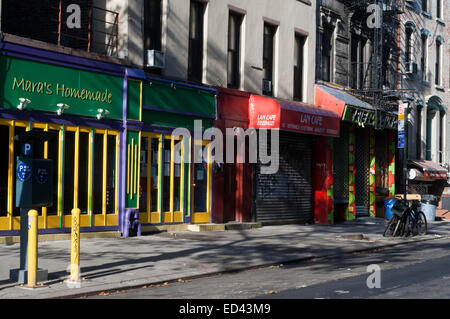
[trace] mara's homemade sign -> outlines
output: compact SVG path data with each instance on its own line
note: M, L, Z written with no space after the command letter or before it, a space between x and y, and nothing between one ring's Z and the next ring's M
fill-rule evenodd
M56 113L60 103L69 105L69 109L64 112L65 114L94 117L98 114L98 109L107 109L110 113L107 118L122 120L123 86L123 79L116 76L52 65L5 56L0 56L0 68L7 71L0 75L0 107L12 109L16 109L20 102L19 98L25 98L31 101L27 106L27 110L49 112Z
M369 126L376 126L396 130L398 121L397 116L398 115L385 112L379 112L377 117L375 110L364 109L347 105L343 115L343 119L341 120Z

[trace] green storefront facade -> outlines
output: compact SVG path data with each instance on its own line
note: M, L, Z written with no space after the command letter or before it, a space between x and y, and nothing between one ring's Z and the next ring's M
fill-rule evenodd
M126 233L129 226L128 211L138 212L140 224L151 225L211 222L212 168L208 142L202 139L202 131L213 126L216 115L216 91L209 88L149 77L143 71L116 64L107 63L3 42L0 46L0 84L0 151L5 156L0 157L0 236L18 234L20 227L20 209L15 207L16 159L20 152L20 145L14 142L14 137L26 131L34 130L54 133L55 139L38 145L37 157L53 160L53 205L39 209L39 233L70 232L72 209L81 209L81 227L83 232L114 230ZM195 149L205 151L204 161L196 164L191 160ZM173 129L184 129L184 135L173 136ZM195 121L201 124L195 136Z
M128 78L127 123L127 137L126 154L127 162L125 208L139 212L139 222L143 225L157 225L191 223L211 223L212 175L211 155L209 141L204 141L202 137L205 130L212 127L216 116L216 90L167 80L146 77L144 78ZM194 152L202 152L202 163L194 163Z

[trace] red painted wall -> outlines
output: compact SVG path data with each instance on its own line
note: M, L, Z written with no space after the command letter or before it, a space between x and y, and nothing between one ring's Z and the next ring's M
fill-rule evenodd
M218 223L224 223L232 221L245 222L251 221L253 178L253 168L251 164L238 164L224 164L220 170L215 170L213 181L213 222ZM221 129L224 136L224 153L226 148L226 129L237 127L247 130L249 122L249 102L250 94L236 90L222 88L218 88L218 93L217 104L218 118L215 122L215 127ZM224 161L226 158L226 154L224 154Z
M314 206L314 216L315 222L323 224L331 224L334 222L333 201L332 196L333 174L332 158L333 159L332 149L329 144L330 138L324 137L317 137L314 146L313 180Z

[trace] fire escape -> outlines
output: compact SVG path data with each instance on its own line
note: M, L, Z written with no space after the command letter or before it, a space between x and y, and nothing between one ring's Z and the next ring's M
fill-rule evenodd
M103 8L97 7L92 4L93 0L44 0L40 1L28 0L24 0L19 2L14 0L2 0L2 31L8 34L40 41L66 47L109 56L117 56L118 52L119 18L119 13ZM73 25L77 20L76 12L72 10L74 4L80 9L79 14L79 25Z
M357 67L364 69L362 85L357 88L354 87L349 90L351 94L368 103L376 109L378 119L380 111L396 113L398 108L398 100L402 99L404 91L399 87L399 80L401 75L400 60L400 16L403 12L403 1L395 0L344 0L348 13L355 17L352 22L356 20L362 32L370 43L370 57L363 62L356 61ZM381 121L376 121L376 129L383 129L381 126Z

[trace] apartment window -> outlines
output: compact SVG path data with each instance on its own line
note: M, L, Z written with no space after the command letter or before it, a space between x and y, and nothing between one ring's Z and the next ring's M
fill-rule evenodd
M353 34L351 40L351 87L355 89L362 89L364 86L364 74L365 70L364 63L364 54L365 40L358 36Z
M439 127L440 132L439 139L439 163L442 164L443 164L445 159L444 156L444 138L445 138L444 134L445 116L445 112L439 112L440 128Z
M422 116L423 108L421 105L417 105L416 125L416 159L420 160L422 156Z
M405 46L406 44L405 53L405 61L406 63L410 63L412 60L412 29L408 28L406 30L406 35Z
M329 28L325 28L322 34L321 53L321 79L325 81L330 82L331 81L332 61L332 54L333 46L332 42L333 38L333 29Z
M159 50L160 52L162 46L161 41L162 30L161 29L162 22L161 15L161 0L145 0L144 3L144 50Z
M428 39L427 35L422 35L421 40L421 63L422 77L423 81L427 81L428 80L427 67L428 47Z
M206 7L205 3L198 1L191 1L190 8L189 36L189 47L188 70L188 79L192 81L198 82L202 82L203 66L203 62L204 20L204 16Z
M436 42L436 55L435 74L435 84L437 85L441 85L441 70L442 50L442 40L441 40L438 38Z
M236 89L240 87L240 65L241 27L243 19L242 15L230 11L229 17L228 42L228 50L227 73L227 84L229 88L234 88Z
M422 11L427 12L428 12L428 0L422 0Z
M296 33L295 37L295 41L294 64L294 100L303 101L303 89L304 67L304 53L307 37Z
M436 0L436 15L438 19L442 19L442 0Z
M427 162L432 160L432 142L434 137L432 133L433 123L433 118L435 115L435 111L433 110L428 110L427 114L426 131L427 134L426 139L426 158Z
M263 94L268 95L273 95L274 77L273 78L274 66L274 58L275 36L277 27L269 24L264 24L264 30L263 53L263 79L265 83L263 86Z

